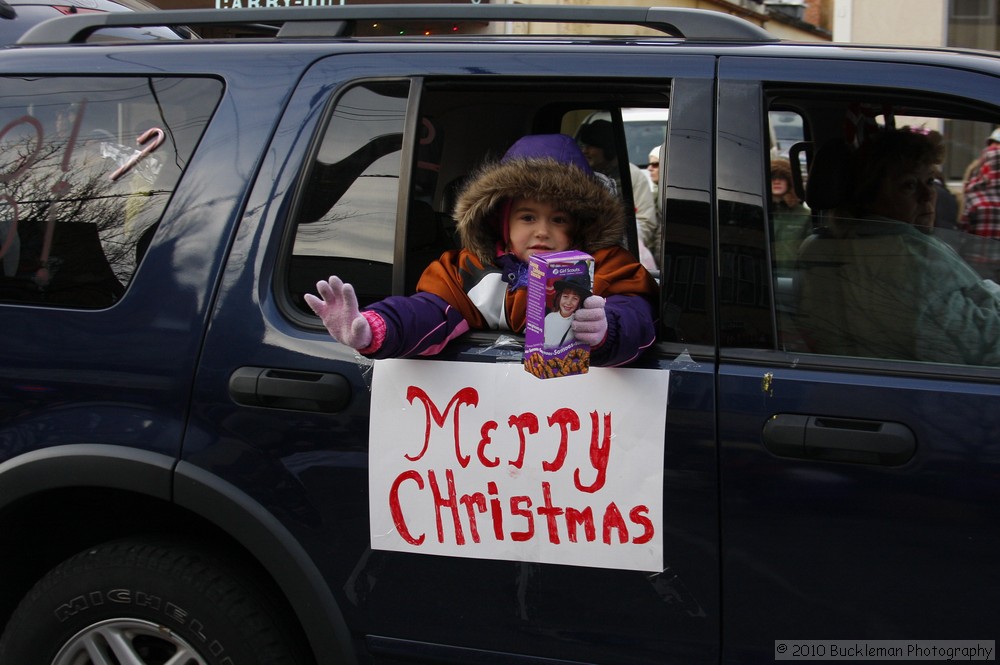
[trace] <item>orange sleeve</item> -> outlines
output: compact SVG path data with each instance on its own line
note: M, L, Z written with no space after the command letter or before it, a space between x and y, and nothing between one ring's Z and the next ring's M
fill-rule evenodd
M438 296L460 311L462 315L472 328L486 328L486 323L478 308L471 302L465 290L464 285L467 279L472 280L476 272L484 271L479 261L470 253L463 250L452 250L444 253L438 260L431 263L423 272L416 287L417 292L428 292Z
M632 254L623 248L616 246L596 251L593 255L595 260L594 293L603 297L614 295L640 295L655 302L658 292L658 287L654 279Z

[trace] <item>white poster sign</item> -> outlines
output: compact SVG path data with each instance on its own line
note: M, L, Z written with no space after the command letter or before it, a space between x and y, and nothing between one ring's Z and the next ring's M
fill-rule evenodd
M374 365L370 435L370 497L372 549L477 558L538 562L656 572L663 569L663 453L669 372L665 370L591 368L587 374L544 380L532 376L518 363L468 363L420 360L379 360Z

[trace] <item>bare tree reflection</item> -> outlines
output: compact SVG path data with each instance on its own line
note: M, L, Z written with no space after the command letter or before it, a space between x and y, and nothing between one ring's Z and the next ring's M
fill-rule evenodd
M39 145L34 136L26 136L14 145L7 143L0 158L0 171L6 179L2 191L10 223L8 233L16 233L19 256L15 274L5 274L1 295L3 299L89 307L108 307L120 297L135 268L136 229L134 222L151 199L152 192L148 184L143 189L137 189L137 176L112 182L108 176L118 165L114 159L102 156L101 140L78 141L69 160L65 159L67 145L61 141ZM10 252L16 242L3 243Z

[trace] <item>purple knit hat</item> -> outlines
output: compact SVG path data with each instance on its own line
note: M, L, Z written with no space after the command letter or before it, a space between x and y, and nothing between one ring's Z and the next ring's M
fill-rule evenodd
M519 159L553 159L558 162L577 167L589 177L594 175L590 166L575 140L564 134L537 134L524 136L516 141L507 151L501 159L501 163ZM502 243L498 243L498 255L502 254L509 239L508 215L512 201L507 200L500 210L501 235Z
M516 141L506 152L500 162L506 162L515 159L537 159L550 158L559 162L575 166L589 176L593 175L592 169L574 139L564 134L538 134L524 136Z

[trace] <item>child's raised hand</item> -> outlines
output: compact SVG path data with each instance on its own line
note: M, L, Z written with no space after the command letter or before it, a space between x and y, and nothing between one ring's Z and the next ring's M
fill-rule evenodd
M591 294L584 302L582 307L575 312L573 321L571 325L576 340L586 343L592 346L596 346L603 342L607 333L608 327L605 309L605 298Z
M313 311L319 316L329 333L338 341L357 350L363 349L369 346L372 340L372 331L369 323L359 310L357 298L353 287L334 275L327 280L318 282L316 286L319 297L306 293L304 299Z

